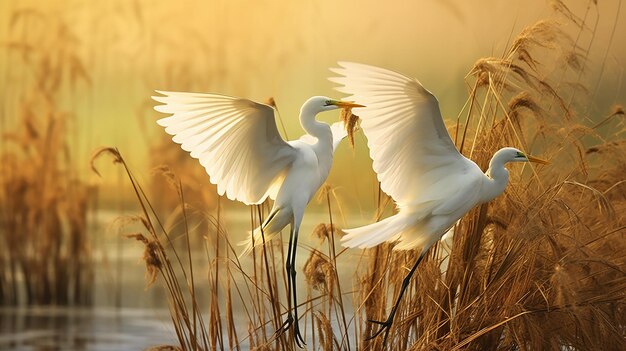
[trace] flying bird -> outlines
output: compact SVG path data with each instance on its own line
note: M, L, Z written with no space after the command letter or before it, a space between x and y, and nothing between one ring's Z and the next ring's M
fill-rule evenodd
M171 115L157 121L173 139L177 143L199 161L209 175L211 183L216 184L218 193L248 205L261 204L269 197L275 201L267 219L252 233L257 243L261 243L263 237L268 241L289 224L291 228L285 269L288 277L288 297L293 303L293 316L290 310L287 318L278 332L286 331L293 324L295 340L299 347L304 343L298 324L295 263L298 234L306 206L328 176L332 163L334 150L346 134L341 121L330 126L315 119L317 113L342 108L364 107L355 103L335 100L322 96L311 97L302 106L300 112L300 123L308 134L297 140L285 141L277 131L273 107L246 99L217 94L157 91L161 96L152 96L154 100L163 104L155 106L155 110ZM250 238L246 250L252 249Z
M337 90L350 95L347 99L356 99L368 107L355 110L361 119L361 127L366 137L375 172L382 190L393 198L398 209L398 213L379 222L352 229L344 229L346 235L341 239L343 246L353 248L369 248L385 242L395 242L394 249L401 250L421 248L419 257L405 278L396 301L385 321L369 321L381 326L369 339L375 338L385 331L385 343L402 297L418 265L431 246L436 242L462 217L475 206L492 200L504 191L509 179L509 171L503 166L509 162L537 162L543 164L547 162L511 147L502 148L493 155L486 173L482 172L478 165L461 154L456 148L445 126L436 97L422 86L419 80L385 69L357 63L339 62L339 68L330 69L340 76L329 79L340 85Z

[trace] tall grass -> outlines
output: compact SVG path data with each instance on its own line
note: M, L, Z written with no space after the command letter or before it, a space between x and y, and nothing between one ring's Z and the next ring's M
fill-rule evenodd
M0 304L89 304L91 300L91 289L93 278L90 244L87 235L87 218L95 192L78 178L71 150L68 145L68 129L73 117L59 105L60 95L80 84L89 82L71 35L63 23L34 11L15 11L12 20L13 36L5 47L21 64L28 79L12 90L19 102L16 111L18 124L13 132L2 131L3 142L0 157L2 172L0 179ZM44 24L47 31L34 33L19 29Z
M451 252L435 247L419 267L405 295L386 346L390 350L560 350L620 350L625 348L626 235L626 151L623 107L616 106L604 116L587 116L587 94L583 82L588 52L580 48L591 46L565 34L560 23L544 20L531 25L515 36L502 56L478 59L466 77L469 98L457 121L449 129L459 149L485 170L492 154L502 146L514 146L553 161L549 167L511 166L510 184L502 196L471 211L455 228ZM240 261L221 220L221 206L199 212L204 220L205 255L209 266L207 281L193 281L188 214L195 211L187 202L180 179L165 170L179 205L172 211L180 232L174 233L163 222L118 151L105 149L126 171L143 212L136 219L143 227L143 232L129 235L143 243L151 283L159 276L168 293L172 319L182 350L236 349L294 350L293 334L275 334L289 307L285 294L284 252L282 242L269 242L252 253L252 258ZM367 319L384 320L407 272L417 258L419 251L393 251L389 243L363 251L337 250L339 232L333 220L338 210L329 187L320 192L329 212L329 222L316 227L313 234L322 239L317 247L299 247L311 251L303 269L307 293L302 320L309 347L318 350L382 350L382 338L367 341L373 330ZM586 16L578 17L560 2L553 2L556 11L583 34L593 30ZM267 213L268 203L250 209L250 229L256 227ZM199 306L196 286L207 283L211 290L209 306ZM352 286L338 278L341 262L355 271ZM390 200L379 193L379 217L389 210ZM244 317L244 322L236 318L238 312Z

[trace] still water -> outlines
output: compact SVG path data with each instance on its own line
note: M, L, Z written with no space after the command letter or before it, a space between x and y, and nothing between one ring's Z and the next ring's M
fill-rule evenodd
M18 351L43 350L142 350L150 346L166 344L176 345L176 337L170 325L168 310L163 309L135 309L127 307L120 308L96 306L92 308L46 307L16 308L0 308L0 326L2 331L0 335L0 350L14 350Z
M167 293L161 286L159 280L150 288L146 287L144 264L140 259L144 249L140 243L123 238L110 224L120 215L115 211L99 211L95 216L91 236L94 261L94 307L58 307L46 306L24 307L0 307L0 350L33 351L78 350L144 350L155 345L178 345L167 308ZM312 247L327 253L327 244L322 244L319 239L309 236L315 224L328 222L328 213L321 212L307 212L302 226L297 267L300 271ZM196 248L192 253L197 296L201 305L207 305L210 293L206 278L210 268L202 239L192 246ZM224 212L223 223L229 232L231 242L236 243L244 238L250 226L250 212L245 206ZM351 288L355 270L354 259L360 252L345 252L338 261L338 270L343 287ZM369 222L368 215L352 215L350 225L359 225ZM301 302L305 297L306 289L299 290ZM237 320L237 313L242 307L235 305L233 309ZM303 277L299 274L299 285L304 286ZM243 259L243 266L250 266L250 262ZM241 312L242 326L247 324Z

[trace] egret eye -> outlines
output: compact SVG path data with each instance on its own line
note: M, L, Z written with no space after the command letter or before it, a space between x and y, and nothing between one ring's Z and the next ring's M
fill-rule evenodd
M517 152L516 157L522 158L526 158L526 155L525 154L521 152Z
M328 106L332 105L332 100L327 100L326 99L325 104L324 106Z

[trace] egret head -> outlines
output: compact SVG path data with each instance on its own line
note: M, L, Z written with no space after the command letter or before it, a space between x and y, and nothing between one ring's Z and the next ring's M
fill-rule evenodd
M497 159L504 164L508 162L534 162L542 164L548 164L549 162L545 160L531 156L515 148L509 147L501 149L494 155L493 160Z
M345 108L366 107L352 102L346 101L335 100L328 97L322 96L314 96L307 100L303 105L303 109L311 109L317 113L325 111L328 111L340 108Z

